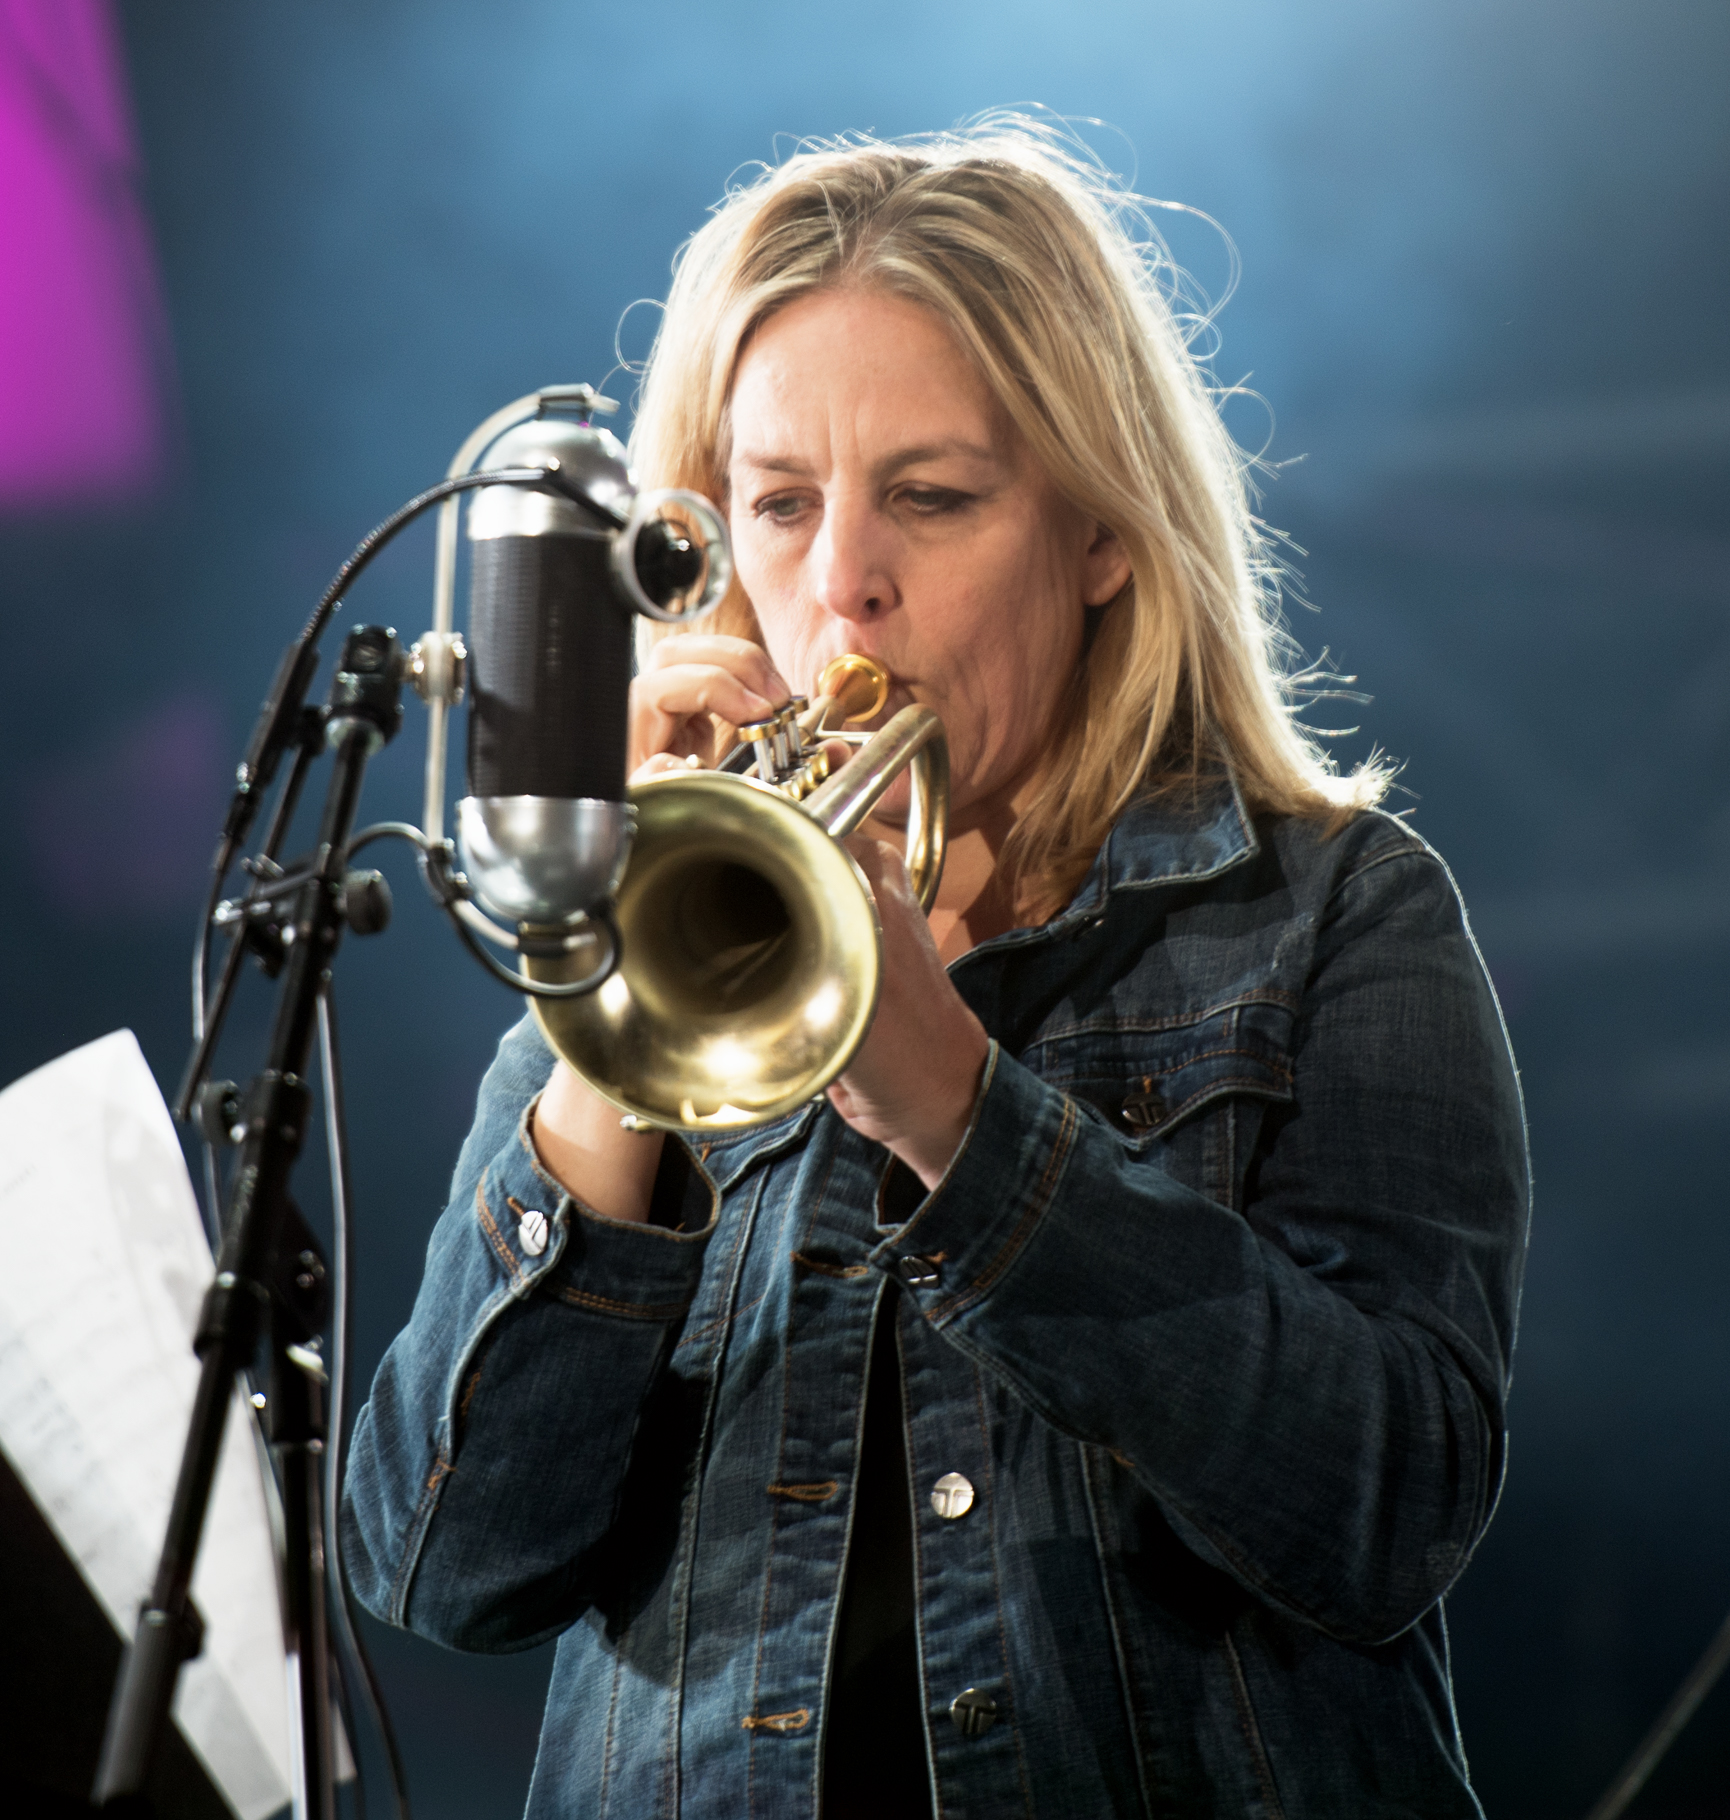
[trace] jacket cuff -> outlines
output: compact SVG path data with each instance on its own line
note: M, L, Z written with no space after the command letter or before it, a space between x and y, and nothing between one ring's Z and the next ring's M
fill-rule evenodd
M1081 1115L1077 1104L1002 1052L993 1040L971 1124L947 1170L906 1223L871 1253L871 1264L903 1285L932 1325L944 1326L985 1295L1008 1271L1037 1231L1056 1195L1074 1147Z
M606 1218L571 1194L541 1167L530 1132L538 1095L525 1107L513 1138L482 1173L475 1192L475 1217L515 1296L523 1297L539 1289L575 1307L621 1318L663 1323L681 1318L695 1294L720 1195L704 1175L712 1200L711 1221L698 1232L671 1232L660 1227Z

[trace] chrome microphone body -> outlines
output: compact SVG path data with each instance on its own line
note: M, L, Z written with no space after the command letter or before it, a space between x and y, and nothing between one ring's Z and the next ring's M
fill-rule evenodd
M624 449L610 433L577 416L548 414L509 429L488 451L489 464L549 467L614 521L557 490L506 486L478 490L466 513L470 547L468 793L456 809L465 872L484 905L517 924L556 925L609 899L629 854L634 813L624 798L633 611L613 585L611 545L636 495Z
M617 407L587 386L546 387L530 401L534 413L489 439L485 425L458 460L484 452L488 468L543 469L546 485L489 485L476 490L466 518L472 565L465 674L469 703L466 795L457 806L457 834L467 883L482 907L516 925L521 936L567 929L609 906L629 854L636 817L624 790L634 614L681 624L709 610L729 585L731 564L724 523L711 502L681 490L639 491L623 445L589 417ZM452 645L435 630L424 643L429 656Z

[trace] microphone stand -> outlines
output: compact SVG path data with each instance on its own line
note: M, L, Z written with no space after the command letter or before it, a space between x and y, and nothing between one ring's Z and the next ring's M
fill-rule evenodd
M144 1789L170 1712L180 1666L201 1648L203 1624L189 1596L234 1383L268 1344L264 1424L279 1467L284 1518L283 1600L289 1675L294 1812L298 1820L336 1820L320 1464L327 1439L326 1375L317 1337L325 1318L326 1262L288 1190L311 1108L306 1079L320 1001L349 912L345 887L348 850L367 762L400 727L402 654L393 633L371 626L348 635L324 720L334 764L314 853L306 866L271 882L270 897L293 906L279 936L287 956L266 1066L241 1099L234 1133L239 1145L215 1278L204 1299L194 1344L202 1368L157 1573L113 1695L93 1796L97 1806L148 1812Z

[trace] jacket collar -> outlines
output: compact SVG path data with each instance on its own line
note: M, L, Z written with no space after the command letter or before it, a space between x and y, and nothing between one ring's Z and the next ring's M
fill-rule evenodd
M1258 852L1258 839L1235 777L1229 774L1190 793L1138 798L1120 816L1082 886L1064 915L1098 909L1113 890L1202 880L1215 877Z
M1227 774L1201 785L1196 792L1140 796L1122 812L1077 893L1059 915L1037 928L1017 929L979 944L969 955L1040 940L1101 918L1112 892L1212 879L1258 853L1259 840L1234 775Z

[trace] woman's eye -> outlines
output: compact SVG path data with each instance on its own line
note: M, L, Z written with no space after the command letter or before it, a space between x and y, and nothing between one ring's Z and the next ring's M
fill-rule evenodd
M924 516L935 516L957 511L970 503L970 496L953 489L923 486L913 486L902 489L900 498L918 514Z
M798 495L774 495L758 502L754 509L756 516L779 523L790 522L803 507L804 502Z

